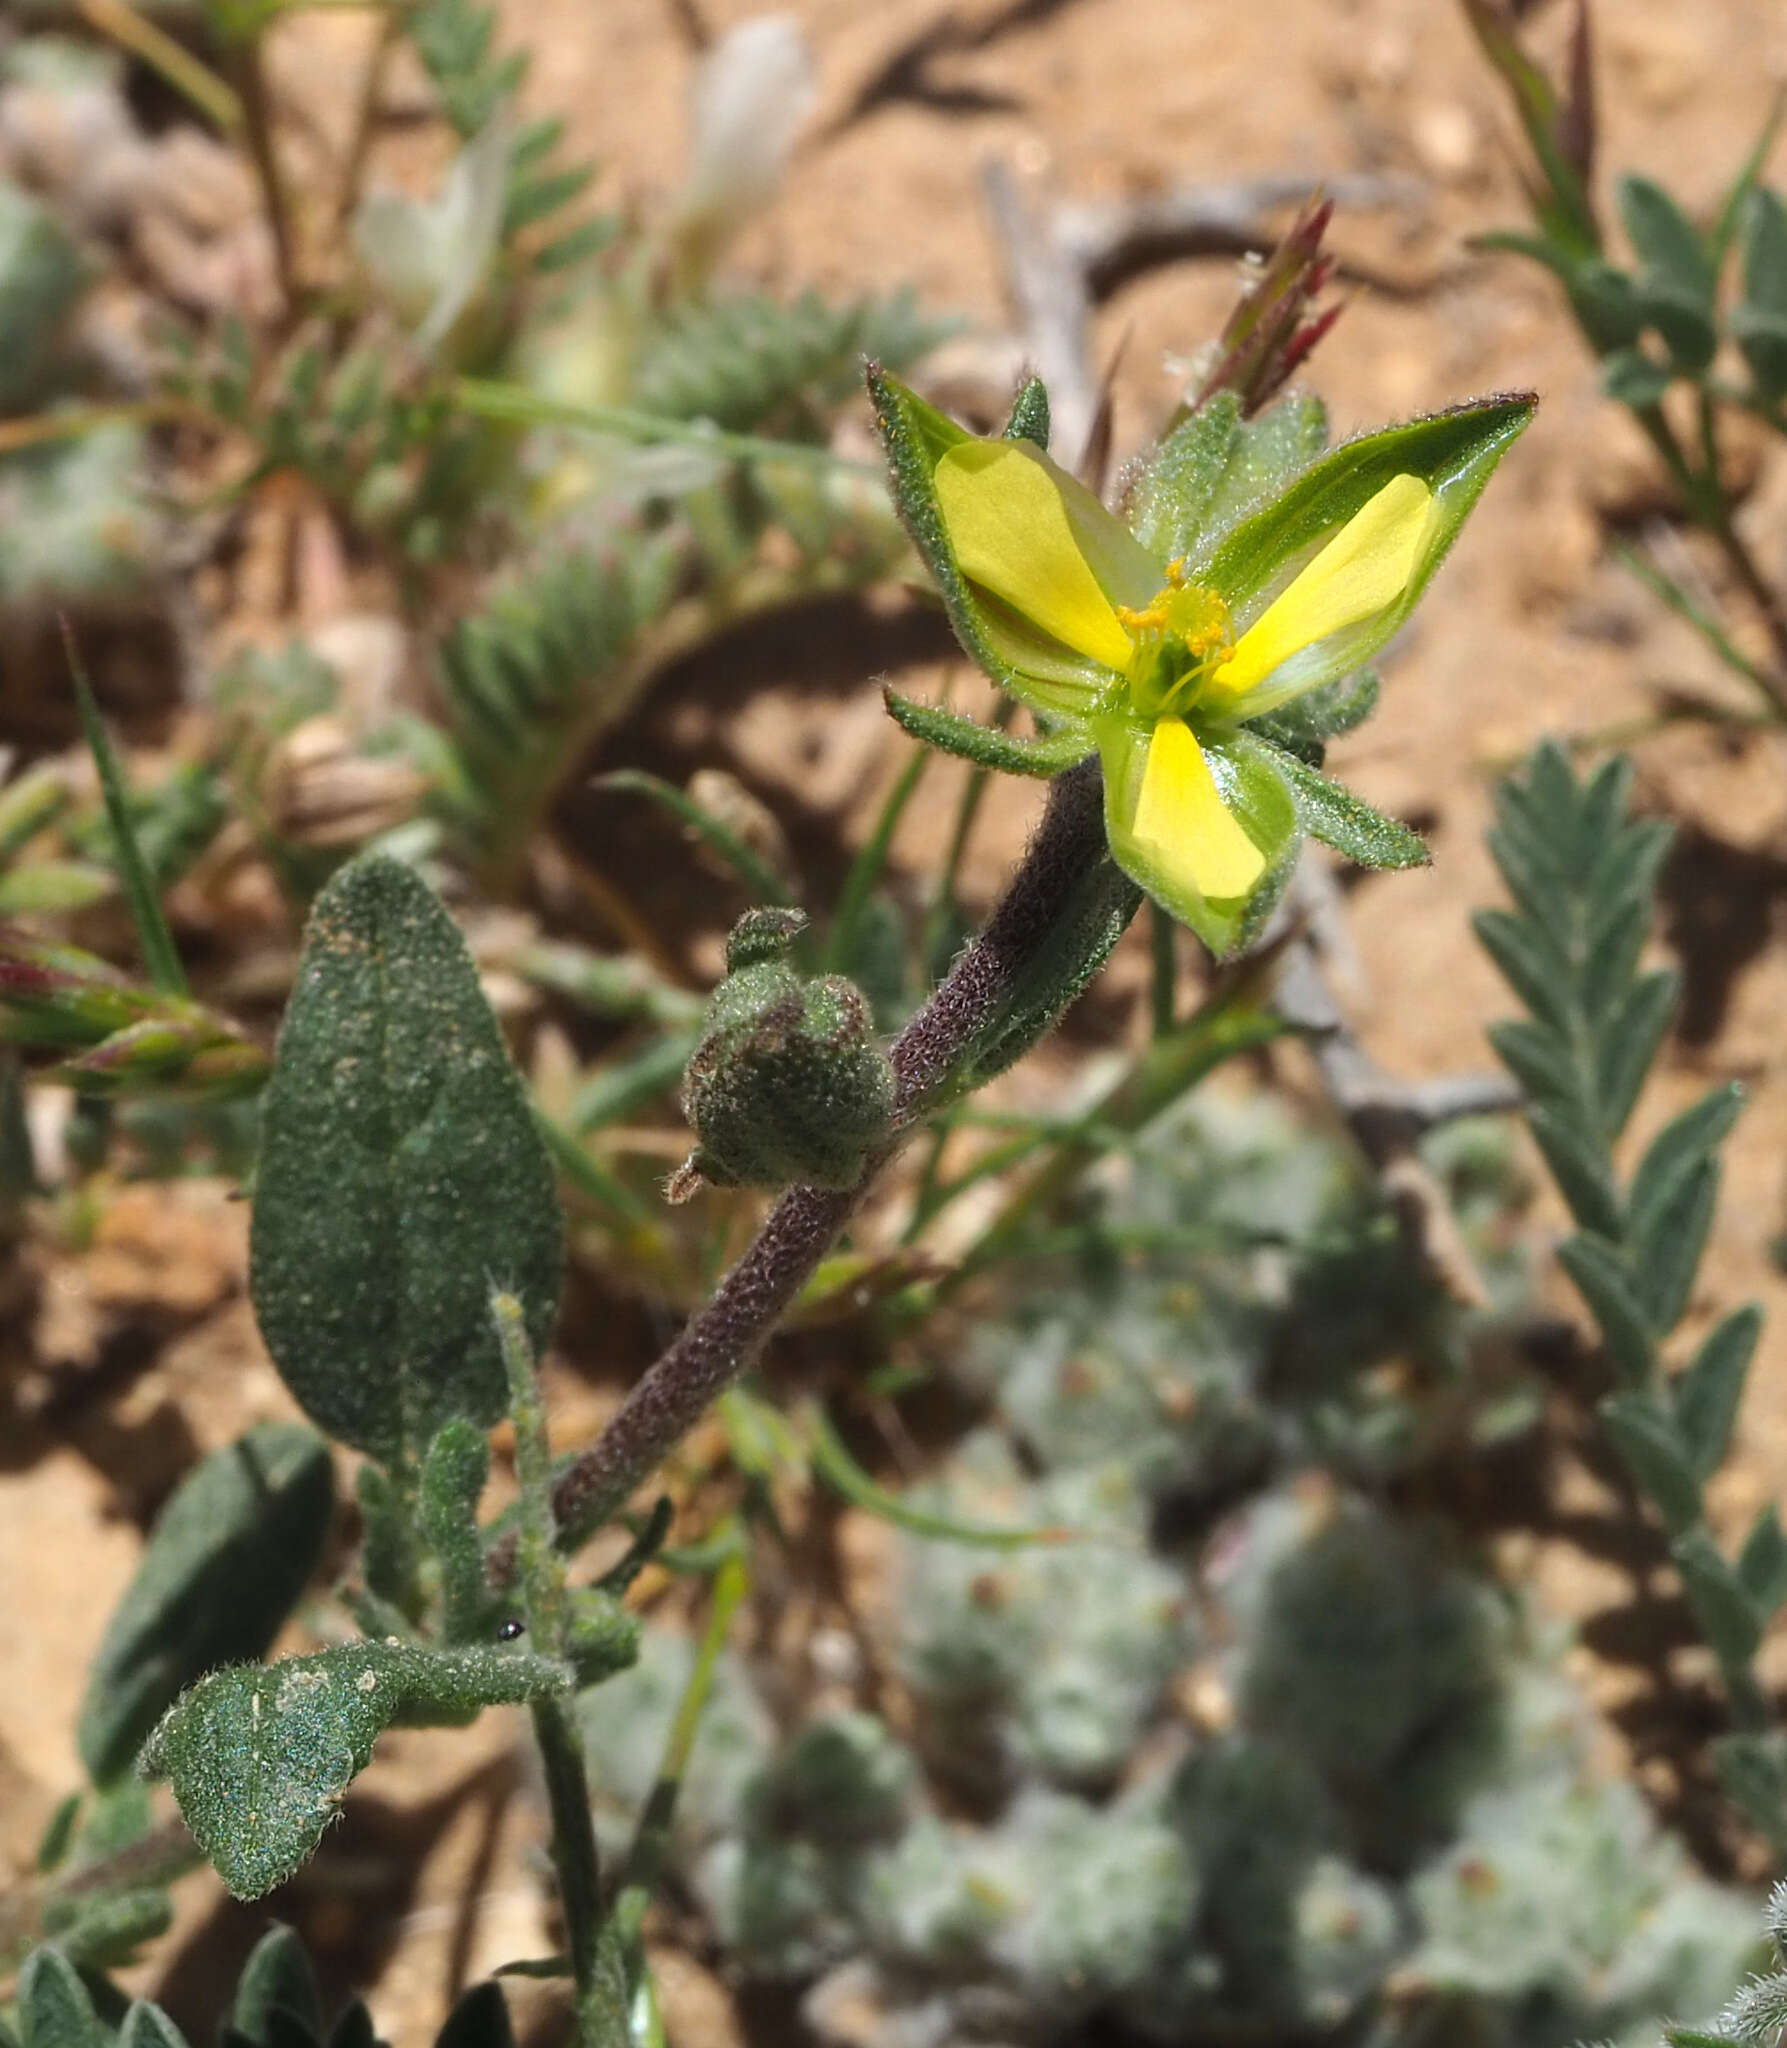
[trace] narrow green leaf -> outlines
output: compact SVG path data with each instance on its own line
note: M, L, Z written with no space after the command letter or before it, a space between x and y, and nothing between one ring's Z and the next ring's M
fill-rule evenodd
M1787 1533L1783 1530L1778 1510L1772 1502L1760 1511L1739 1554L1737 1569L1749 1594L1764 1617L1771 1617L1787 1599Z
M1586 1121L1581 1079L1568 1046L1551 1027L1529 1019L1500 1021L1488 1027L1487 1035L1493 1048L1533 1102L1550 1102L1579 1123Z
M1486 833L1486 844L1523 921L1542 929L1561 955L1566 953L1571 942L1575 908L1575 891L1552 868L1533 858L1530 842L1524 834L1498 826Z
M1674 1422L1648 1394L1633 1390L1608 1395L1598 1405L1598 1413L1624 1459L1639 1490L1656 1507L1672 1534L1688 1531L1698 1521L1701 1511L1700 1486Z
M1644 1235L1655 1228L1657 1219L1673 1206L1682 1179L1704 1163L1729 1134L1744 1103L1744 1089L1735 1081L1716 1086L1694 1104L1671 1120L1649 1145L1630 1183L1628 1205L1633 1231Z
M1641 1295L1654 1328L1663 1333L1673 1329L1686 1311L1716 1204L1720 1172L1716 1161L1704 1161L1685 1173L1642 1232L1627 1226L1632 1260Z
M500 1986L495 1981L487 1980L472 1986L460 1995L435 2038L434 2048L514 2048L514 2036L506 2001Z
M265 1667L237 1666L210 1674L174 1705L147 1743L141 1763L150 1774L169 1777L186 1822L234 1897L257 1898L290 1876L315 1849L352 1781L367 1765L377 1736L396 1721L427 1724L467 1720L486 1705L519 1703L570 1689L571 1672L557 1661L502 1648L437 1650L382 1640L339 1647Z
M677 1086L702 1034L680 1030L658 1034L630 1055L597 1068L578 1090L567 1109L568 1131L582 1138L655 1104Z
M1694 1528L1671 1545L1671 1555L1681 1575L1691 1604L1712 1649L1722 1664L1747 1665L1760 1643L1763 1620L1737 1572L1721 1554L1705 1528Z
M1650 591L1692 627L1719 660L1767 698L1773 686L1766 670L1739 649L1722 623L1682 585L1649 556L1615 540L1612 550L1618 560ZM1733 315L1733 331L1742 346L1742 308Z
M1677 1425L1695 1470L1703 1480L1710 1477L1725 1459L1752 1357L1763 1325L1760 1309L1751 1303L1729 1313L1706 1337L1688 1366L1675 1375L1670 1385Z
M1743 261L1745 297L1732 316L1732 329L1756 382L1764 394L1774 399L1787 389L1787 206L1774 190L1758 190L1746 212Z
M852 1456L825 1416L815 1408L808 1418L812 1469L845 1500L882 1520L928 1539L996 1550L1021 1550L1074 1539L1074 1531L1060 1527L994 1527L912 1507L903 1497L880 1486Z
M1787 106L1787 92L1777 90L1759 133L1723 201L1720 214L1708 239L1708 253L1716 272L1720 268L1758 192L1760 177L1772 152ZM1783 310L1787 310L1787 270L1782 270L1776 288L1781 293ZM1784 236L1784 253L1787 253L1787 236Z
M1051 778L1087 756L1096 745L1086 727L1070 723L1039 739L1024 740L951 712L908 699L889 689L883 695L889 714L903 730L932 747L994 771L1038 778Z
M557 172L519 179L512 184L504 207L502 231L505 236L517 234L564 206L581 193L593 175L593 166L583 164Z
M1648 411L1661 403L1677 373L1673 365L1655 363L1638 345L1617 349L1603 358L1600 377L1601 390L1608 399L1640 412Z
M1604 827L1594 823L1591 812L1592 837L1590 841L1592 857L1583 890L1591 928L1606 924L1625 904L1637 903L1648 917L1653 913L1657 875L1673 841L1673 828L1665 821L1654 819L1620 820L1611 817Z
M600 214L549 240L533 252L530 263L535 271L549 275L571 268L597 254L614 242L621 230L619 217L609 214Z
M185 1687L217 1665L258 1658L268 1648L316 1569L329 1526L334 1491L328 1447L311 1429L268 1422L202 1460L165 1505L92 1665L76 1731L82 1759L94 1781L103 1784L127 1771L149 1730Z
M1611 1169L1601 1146L1573 1118L1553 1104L1540 1103L1528 1110L1528 1126L1576 1222L1581 1228L1617 1242L1624 1236L1623 1216Z
M1509 985L1534 1016L1566 1036L1572 1028L1571 992L1574 979L1568 962L1542 929L1503 910L1491 909L1474 913L1471 928Z
M486 1639L491 1602L476 1512L490 1468L490 1446L483 1432L461 1418L447 1422L432 1441L422 1468L418 1506L423 1535L438 1560L443 1634L448 1643L462 1644Z
M173 1920L172 1902L165 1888L158 1886L134 1886L101 1894L53 1895L44 1908L44 1932L79 1971L100 1971L125 1967L137 1961L144 1945L165 1935Z
M1649 1324L1626 1265L1616 1246L1603 1238L1584 1233L1572 1237L1558 1247L1558 1260L1578 1288L1594 1316L1609 1359L1623 1383L1639 1390L1652 1385L1658 1372L1658 1360Z
M679 818L736 874L757 905L790 905L794 900L787 882L741 840L724 821L668 781L642 770L621 769L593 778L590 788L647 796Z
M134 2000L127 2012L118 2037L118 2048L190 2048L185 2036L160 2007L145 2000Z
M1778 1730L1764 1735L1734 1734L1718 1738L1712 1746L1716 1774L1729 1797L1778 1849L1787 1841L1787 1746Z
M299 1935L291 1927L276 1923L254 1946L239 1977L230 2020L236 2031L256 2048L283 2048L279 2033L280 2022L285 2021L313 2040L320 2040L323 2031L322 1994L311 1960Z
M506 1384L485 1304L494 1281L525 1301L531 1342L543 1348L556 1313L563 1235L550 1160L463 941L437 899L408 867L374 854L342 868L317 899L266 1095L251 1237L251 1289L262 1332L281 1373L305 1409L331 1435L387 1462L419 1460L439 1426L456 1415L488 1427L506 1411Z
M23 2048L105 2048L106 2036L95 2014L91 1996L72 1965L56 1948L45 1946L32 1951L20 1972L16 2000Z
M1268 750L1272 763L1289 787L1305 832L1361 866L1376 869L1403 869L1427 865L1432 857L1423 839L1406 825L1384 815L1350 791L1322 775L1285 750L1272 746Z
M151 982L163 994L187 996L188 984L175 943L162 911L155 882L139 846L130 813L122 773L106 733L71 632L65 631L65 642L84 737L95 763L113 841L119 876Z
M1711 310L1716 286L1716 275L1703 239L1668 192L1655 181L1635 174L1620 178L1616 194L1622 219L1640 261L1657 280L1686 301Z
M1601 1023L1596 1050L1596 1098L1599 1124L1611 1142L1624 1128L1673 1015L1679 994L1680 975L1671 967L1643 974Z
M1627 898L1612 909L1611 914L1597 917L1591 908L1586 954L1580 982L1582 1006L1592 1025L1599 1026L1630 990L1650 927L1650 905L1644 901Z

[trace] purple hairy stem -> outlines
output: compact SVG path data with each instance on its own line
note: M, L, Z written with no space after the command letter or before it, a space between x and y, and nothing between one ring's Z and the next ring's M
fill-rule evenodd
M553 1492L560 1543L573 1546L611 1517L694 1424L715 1397L754 1361L901 1142L898 1136L846 1191L794 1186L777 1201L752 1244L713 1295L639 1381L594 1445L561 1475ZM896 1076L897 1129L903 1138L943 1097L976 1041L1070 912L1089 871L1106 856L1099 765L1094 757L1055 779L1040 827L992 916L901 1035L890 1053Z

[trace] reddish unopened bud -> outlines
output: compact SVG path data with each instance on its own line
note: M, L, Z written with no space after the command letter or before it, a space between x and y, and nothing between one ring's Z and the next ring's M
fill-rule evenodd
M1284 238L1252 279L1218 341L1214 365L1196 393L1194 409L1222 390L1235 392L1247 417L1257 413L1277 394L1341 314L1341 304L1312 313L1313 302L1329 281L1334 266L1320 245L1332 215L1332 203L1318 192L1308 201Z

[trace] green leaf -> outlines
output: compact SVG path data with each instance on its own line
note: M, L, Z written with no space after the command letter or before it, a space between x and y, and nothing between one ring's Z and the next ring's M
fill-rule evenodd
M1582 1294L1596 1320L1608 1356L1620 1378L1631 1388L1648 1388L1654 1380L1659 1366L1651 1329L1625 1263L1616 1247L1604 1238L1584 1233L1566 1240L1558 1249L1559 1262Z
M1671 1391L1677 1425L1695 1471L1704 1480L1717 1470L1726 1455L1749 1368L1762 1326L1761 1310L1751 1303L1735 1310L1722 1319L1706 1337L1690 1364L1672 1378Z
M557 1661L501 1648L437 1650L387 1640L339 1647L265 1667L237 1666L211 1674L180 1699L153 1733L143 1753L143 1769L170 1779L186 1822L234 1897L257 1898L290 1876L316 1848L353 1779L367 1766L377 1735L398 1721L419 1725L463 1721L487 1705L518 1703L570 1689L571 1672Z
M1671 1553L1710 1646L1723 1665L1747 1665L1760 1643L1763 1620L1737 1572L1718 1550L1705 1528L1694 1528L1671 1545Z
M140 1998L131 2003L118 2036L118 2048L190 2048L185 2037L161 2007Z
M1700 233L1661 184L1643 176L1627 175L1618 180L1617 197L1621 218L1635 250L1651 279L1686 303L1698 305L1711 312L1716 288L1716 273Z
M154 879L139 846L122 775L71 634L67 634L67 649L84 737L94 760L113 841L119 876L150 979L157 990L175 996L188 995L188 983L162 909Z
M1787 93L1777 90L1758 135L1728 190L1708 240L1708 254L1716 272L1720 268L1757 195L1761 174L1770 157L1787 109ZM1787 296L1787 279L1779 287Z
M1642 975L1604 1018L1597 1037L1595 1094L1600 1126L1610 1140L1618 1136L1628 1119L1675 1010L1681 985L1678 971L1668 967Z
M1355 730L1373 714L1379 699L1382 684L1377 672L1367 669L1307 692L1249 721L1248 729L1261 738L1286 749L1310 765L1320 768L1326 741Z
M434 2048L514 2048L514 2037L506 2001L500 1986L495 1981L487 1980L471 1987L461 1994L435 2038Z
M86 1971L125 1967L136 1961L142 1946L165 1935L173 1920L172 1903L164 1887L134 1886L102 1893L53 1894L44 1906L43 1929L72 1964Z
M1772 1502L1760 1511L1736 1561L1738 1572L1753 1601L1765 1616L1772 1616L1787 1598L1787 1541L1776 1506Z
M1713 1745L1713 1756L1718 1778L1731 1799L1778 1849L1787 1839L1787 1742L1778 1730L1763 1734L1732 1734L1717 1739Z
M1539 1103L1528 1110L1528 1126L1579 1228L1617 1242L1624 1237L1624 1224L1617 1190L1604 1151L1571 1115L1550 1104Z
M1380 813L1359 797L1279 748L1267 748L1274 767L1288 786L1305 832L1365 868L1401 869L1427 865L1431 857L1423 839L1408 827Z
M1517 996L1536 1017L1567 1037L1573 1024L1571 994L1573 979L1569 962L1543 928L1497 908L1476 912L1471 919L1473 931Z
M928 745L994 771L1046 779L1063 772L1093 751L1096 743L1085 727L1073 721L1036 740L1025 740L944 709L915 702L887 688L883 695L889 715L904 731Z
M1629 899L1614 905L1610 915L1597 916L1591 907L1586 956L1581 973L1581 1001L1591 1025L1597 1025L1616 1008L1633 983L1642 950L1649 933L1651 919L1649 902Z
M295 1424L267 1423L204 1459L169 1499L156 1523L136 1573L114 1614L89 1675L76 1733L82 1759L94 1781L104 1783L127 1771L149 1730L184 1688L216 1665L259 1658L272 1642L316 1568L328 1530L334 1495L328 1447L312 1430Z
M1555 1102L1569 1116L1580 1122L1583 1114L1581 1082L1567 1042L1549 1026L1527 1019L1501 1021L1487 1027L1489 1042L1533 1102Z
M1733 1127L1745 1100L1742 1084L1731 1082L1717 1086L1666 1125L1648 1147L1632 1179L1629 1194L1629 1211L1635 1231L1648 1234L1671 1208L1682 1181L1708 1160Z
M317 899L266 1095L251 1244L251 1290L264 1338L285 1380L314 1421L337 1438L390 1463L418 1461L441 1424L456 1416L488 1426L506 1412L506 1381L485 1307L492 1283L517 1294L526 1306L530 1342L543 1349L555 1316L563 1238L552 1167L463 940L426 884L395 860L372 854L343 867Z
M1673 1329L1685 1313L1714 1212L1720 1173L1715 1161L1702 1161L1680 1179L1668 1200L1642 1232L1627 1225L1635 1276L1654 1328L1663 1333Z
M282 2018L316 2041L323 2033L322 1996L312 1963L300 1937L291 1927L276 1923L256 1944L245 1963L237 1987L230 2020L236 2031L257 2048L283 2048L276 2032Z
M33 1950L20 1973L17 1991L17 2007L23 2048L105 2048L106 2036L97 2019L90 1994L72 1965L56 1948L45 1946Z
M1771 189L1756 191L1745 212L1743 247L1744 300L1732 314L1731 327L1758 387L1771 399L1787 389L1787 204Z
M1640 412L1647 411L1659 405L1678 373L1673 366L1654 362L1638 345L1614 351L1603 359L1600 380L1602 392L1609 399Z
M760 905L785 905L794 902L788 884L741 839L724 820L672 783L642 770L621 769L591 779L590 788L643 795L664 807L691 829L708 848L736 873L753 900Z
M1607 1396L1598 1405L1598 1412L1626 1462L1640 1491L1656 1506L1670 1532L1685 1532L1698 1521L1701 1509L1700 1486L1674 1422L1646 1392L1626 1391Z
M490 1446L483 1432L461 1418L447 1422L431 1443L422 1470L418 1504L422 1531L439 1564L443 1633L447 1642L459 1645L486 1638L492 1600L486 1582L484 1555L476 1513L490 1470Z

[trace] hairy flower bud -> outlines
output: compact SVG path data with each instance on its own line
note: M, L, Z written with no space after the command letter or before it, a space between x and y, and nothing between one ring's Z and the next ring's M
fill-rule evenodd
M741 918L727 945L728 975L713 994L704 1034L686 1069L682 1108L699 1142L669 1187L672 1200L687 1200L701 1182L774 1188L797 1182L838 1189L852 1185L890 1129L895 1085L888 1058L875 1042L867 1004L859 989L839 976L805 980L788 961L788 946L806 920L788 910L756 910Z

